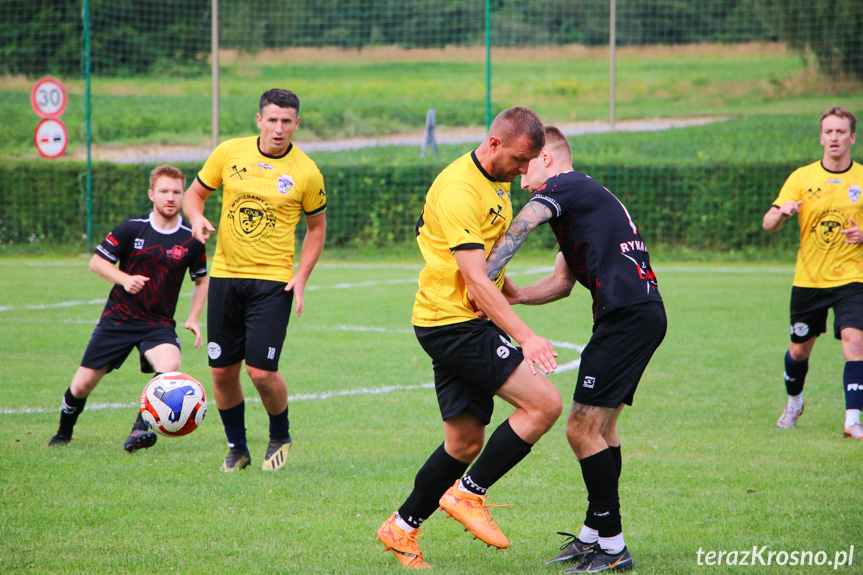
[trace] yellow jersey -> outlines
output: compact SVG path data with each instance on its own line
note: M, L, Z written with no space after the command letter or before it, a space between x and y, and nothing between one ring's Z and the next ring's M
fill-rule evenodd
M459 158L443 170L434 181L426 197L426 201L416 229L417 241L426 265L420 273L411 322L416 326L429 327L453 324L478 318L467 298L467 288L454 256L454 252L461 249L483 249L487 257L498 238L504 234L512 221L512 208L509 183L495 181L481 166L473 151ZM503 281L502 271L495 283L501 288Z
M217 245L212 264L211 276L227 278L248 278L288 282L294 276L295 229L302 213L307 217L318 215L326 210L326 194L322 175L313 160L291 143L283 156L276 157L265 154L260 149L258 136L226 140L214 150L199 173L197 179L206 189L213 190L223 186L222 209L218 229Z
M786 181L774 203L778 207L789 201L802 201L797 215L800 228L800 241L793 285L799 287L824 288L835 287L855 282L863 282L863 245L846 243L844 235L837 232L851 226L851 219L863 228L863 166L853 162L848 169L840 173L827 171L819 161L795 170Z

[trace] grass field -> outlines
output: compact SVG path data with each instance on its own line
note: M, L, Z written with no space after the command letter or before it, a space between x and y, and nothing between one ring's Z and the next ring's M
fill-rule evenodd
M419 258L323 259L311 279L303 318L293 317L280 367L289 380L294 446L285 469L273 474L259 470L266 443L266 415L247 379L247 423L254 466L231 476L217 471L227 448L214 404L201 429L184 438L161 438L153 448L130 456L121 450L144 380L134 355L94 391L69 447L49 450L43 446L56 430L58 408L110 288L87 269L86 257L0 258L0 572L5 574L182 573L399 573L396 561L373 539L376 529L409 493L416 470L443 439L429 361L411 333L410 318ZM863 443L842 439L841 349L836 341L823 337L814 354L806 388L806 411L796 431L775 430L773 426L783 406L782 357L787 344L787 311L792 269L788 264L690 264L658 260L654 262L669 315L669 334L645 373L633 408L625 410L620 422L624 459L621 489L625 535L639 574L741 573L741 567L698 566L698 551L810 551L830 561L855 545L853 564L836 572L860 573L861 549L859 472ZM554 531L578 531L585 505L584 483L564 437L563 418L523 462L491 489L490 502L514 504L493 511L513 545L506 551L490 551L438 512L426 524L421 546L437 573L472 574L558 573L561 569L544 565L562 540ZM591 331L589 294L579 287L570 299L545 306L518 308L536 332L556 342L561 364L573 364ZM508 271L519 284L546 274L553 257L517 256ZM190 334L182 333L184 368L212 390L204 351L193 349ZM827 573L833 566L779 567L774 565L744 569L753 573ZM573 368L551 375L567 404L577 372ZM493 426L509 415L511 407L498 403ZM182 297L177 317L186 317L191 282Z
M427 108L436 107L439 129L485 125L486 72L484 50L403 50L385 48L364 51L314 50L287 50L248 55L226 54L221 67L220 125L222 139L244 135L254 130L255 101L264 90L277 86L293 89L301 97L302 140L362 137L423 129ZM748 45L624 48L617 52L616 91L616 117L622 119L710 115L791 114L812 116L833 105L859 108L861 86L851 81L824 80L813 67L781 45ZM98 145L180 144L206 146L210 135L210 77L121 77L92 79L93 141ZM547 122L608 119L609 71L608 50L567 46L493 50L492 58L491 93L493 111L517 104L533 107ZM36 119L29 107L33 79L0 76L0 150L22 157L37 157L32 142ZM69 157L85 143L83 79L64 78L71 100L63 117L70 133Z

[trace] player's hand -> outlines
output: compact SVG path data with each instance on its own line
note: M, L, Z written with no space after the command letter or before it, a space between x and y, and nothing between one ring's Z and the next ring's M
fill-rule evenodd
M126 292L134 295L141 291L149 280L149 277L138 275L130 275L122 284Z
M802 200L798 201L789 201L782 205L780 209L780 213L784 220L799 212L799 208L802 203Z
M201 216L191 223L193 237L202 243L206 243L206 241L210 236L210 232L214 232L215 229L206 217Z
M519 342L521 345L524 357L532 374L536 375L535 363L544 374L552 373L558 367L555 359L558 355L550 341L534 334L523 342Z
M466 294L466 297L471 308L475 310L475 313L477 317L482 319L486 319L487 317L483 310L481 309L473 296L469 290Z
M293 291L294 295L294 300L296 304L295 309L296 314L299 318L303 310L304 304L304 295L305 281L297 276L294 276L288 283L285 288L285 291Z
M202 337L200 328L197 322L193 322L187 320L184 325L185 329L190 331L195 335L195 339L194 348L202 348Z
M854 219L849 219L851 226L846 229L840 230L839 233L845 235L845 243L856 244L863 243L863 235L857 225Z

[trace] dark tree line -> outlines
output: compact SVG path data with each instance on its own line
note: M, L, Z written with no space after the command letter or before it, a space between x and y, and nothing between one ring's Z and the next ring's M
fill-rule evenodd
M333 46L352 50L384 45L411 48L485 45L486 31L485 2L467 0L219 0L221 47L253 52L267 48ZM805 56L812 54L826 74L843 74L863 79L863 2L856 0L616 0L616 37L618 45L679 45L697 43L784 42ZM90 0L91 44L91 70L98 75L165 73L187 74L206 73L210 47L211 0ZM82 74L83 0L1 0L0 5L0 73L34 76L50 73L73 76ZM567 45L604 46L609 42L609 0L491 0L491 38L494 46Z

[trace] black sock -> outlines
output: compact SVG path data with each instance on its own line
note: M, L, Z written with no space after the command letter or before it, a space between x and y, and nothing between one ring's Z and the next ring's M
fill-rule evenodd
M224 410L219 408L219 413L222 420L229 447L246 448L246 430L244 420L244 414L245 404L242 400L238 405Z
M622 470L622 457L621 446L620 445L616 446L609 446L609 448L617 470L617 476L619 480Z
M469 490L483 496L491 486L531 452L532 445L524 440L515 433L507 419L494 431L482 452L467 474L463 479L464 486Z
M863 361L846 361L843 377L843 386L845 390L846 410L853 409L863 409L863 378Z
M139 410L135 423L133 424L132 431L139 430L148 430L149 428L143 419L142 414Z
M794 396L799 395L803 391L805 380L808 370L808 359L798 362L793 360L790 355L790 352L786 352L785 361L785 371L783 375L785 380L786 389L788 396Z
M399 509L398 514L406 522L414 528L418 527L438 508L440 498L466 470L469 464L455 459L445 451L443 443L431 455L416 475L414 489Z
M65 393L62 401L59 426L57 434L67 437L71 437L77 420L85 405L87 397L78 398L73 395L69 387Z
M605 449L579 461L588 493L588 508L585 520L585 525L598 531L600 537L612 537L622 532L622 526L618 490L618 479L614 459L609 449Z
M270 439L277 439L281 440L290 439L288 412L287 406L284 411L276 415L269 414L269 429Z

